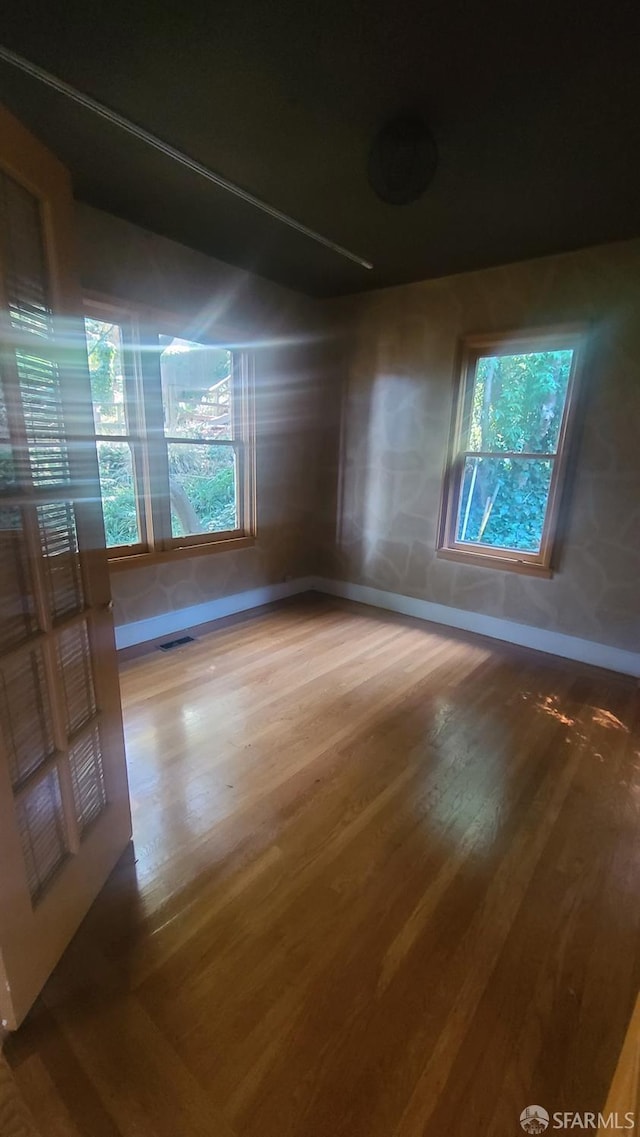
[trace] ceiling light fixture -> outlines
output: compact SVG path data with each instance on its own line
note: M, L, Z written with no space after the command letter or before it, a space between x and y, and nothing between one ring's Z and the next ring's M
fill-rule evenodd
M407 205L417 200L426 190L436 172L438 155L436 143L425 121L415 112L403 112L389 119L376 134L371 145L368 161L368 171L369 183L378 197L388 205Z
M366 269L372 269L372 263L322 235L217 173L91 97L83 93L35 64L0 44L0 59L66 97L174 161L251 206L335 253Z

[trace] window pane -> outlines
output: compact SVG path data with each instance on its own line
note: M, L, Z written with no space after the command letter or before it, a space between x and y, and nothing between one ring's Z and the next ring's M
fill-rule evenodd
M532 553L539 553L553 465L553 459L489 458L466 457L460 499L456 541Z
M102 502L107 546L111 547L136 543L140 541L139 527L137 513L131 447L129 443L114 440L113 442L98 441L97 445Z
M573 351L563 350L534 352L523 354L482 356L477 361L473 394L470 436L466 449L482 451L509 451L555 453L566 396Z
M121 329L118 325L94 319L86 318L85 325L96 435L123 435L128 433L126 419L124 393L124 368Z
M168 336L160 336L161 355L160 360L165 430L166 436L211 440L232 438L232 353L225 348L207 346Z
M232 530L239 528L236 496L237 477L235 452L231 447L201 444L173 443L168 446L172 533L174 537Z

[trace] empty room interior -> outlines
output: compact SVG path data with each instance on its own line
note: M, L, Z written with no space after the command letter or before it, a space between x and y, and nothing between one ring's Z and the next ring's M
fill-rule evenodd
M381 2L115 3L26 1L5 11L0 36L0 1137L500 1137L562 1129L640 1133L640 18L631 3Z

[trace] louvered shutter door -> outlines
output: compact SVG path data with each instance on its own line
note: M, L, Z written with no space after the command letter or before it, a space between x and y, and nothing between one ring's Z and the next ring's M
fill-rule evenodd
M0 784L0 824L5 821L0 847L18 880L8 882L9 899L0 913L0 959L10 993L5 1021L16 1026L129 836L128 806L114 651L102 535L94 441L89 437L90 403L80 319L57 319L51 260L51 231L46 235L43 200L5 170L0 172L0 245L2 317L0 371L0 742L4 762ZM34 966L19 955L32 952Z

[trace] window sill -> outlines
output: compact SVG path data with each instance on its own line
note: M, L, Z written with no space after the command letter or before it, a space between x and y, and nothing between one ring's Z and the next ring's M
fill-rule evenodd
M494 556L488 553L445 548L441 548L436 551L439 558L470 565L480 566L527 575L550 579L553 575L553 571L550 567L537 563L508 557Z
M198 556L223 552L228 552L250 547L256 545L256 536L242 535L215 541L209 541L199 544L187 545L167 550L127 554L123 554L108 559L109 572L126 571Z

